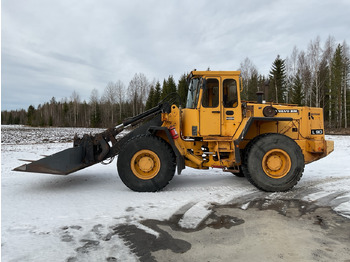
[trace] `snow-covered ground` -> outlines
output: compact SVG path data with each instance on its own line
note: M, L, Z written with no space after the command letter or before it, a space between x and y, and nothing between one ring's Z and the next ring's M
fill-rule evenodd
M139 223L145 219L167 220L179 212L185 213L178 225L184 228L194 228L209 214L212 203L225 204L259 191L245 179L214 169L204 171L186 168L180 176L176 176L163 191L155 193L139 193L129 190L119 179L116 168L116 158L112 164L106 166L99 164L66 176L13 172L12 169L22 164L18 159L39 159L43 155L48 155L70 147L72 143L55 143L56 139L52 138L49 143L43 140L47 133L54 132L56 137L67 129L38 129L37 139L33 140L28 136L27 142L8 139L13 133L13 127L2 127L1 166L2 198L2 261L138 261L137 256L114 230L118 225L125 224L135 225L148 233L157 236L158 232ZM294 189L285 193L260 193L265 199L297 199L314 202L319 205L331 206L333 210L350 219L350 136L327 136L327 139L335 140L335 151L326 158L307 165L302 179ZM250 199L248 197L242 205L242 209L248 208Z

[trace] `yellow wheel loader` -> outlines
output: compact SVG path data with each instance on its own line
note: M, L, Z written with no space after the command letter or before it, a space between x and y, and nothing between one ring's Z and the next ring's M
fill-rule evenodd
M323 112L321 108L304 107L293 105L273 103L267 103L262 100L262 93L258 92L257 102L242 101L240 95L241 87L240 71L192 71L188 77L189 88L186 106L182 108L172 103L163 101L156 107L125 121L120 125L93 136L85 134L82 138L75 136L73 147L36 161L15 168L16 171L35 172L65 175L112 158L118 154L117 166L119 175L126 186L135 191L144 192L153 192L163 189L173 177L176 169L179 175L186 166L198 169L218 168L246 178L259 189L266 191L286 191L295 186L302 176L305 164L312 162L326 156L333 151L334 142L325 140L324 131ZM120 139L120 132L131 125L138 127Z

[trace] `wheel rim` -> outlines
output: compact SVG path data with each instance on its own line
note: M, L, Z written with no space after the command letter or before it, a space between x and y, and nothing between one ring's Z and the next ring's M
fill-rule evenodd
M265 154L263 158L262 165L263 169L266 174L267 175L272 178L277 179L281 178L287 175L291 168L291 160L289 156L284 150L278 149L272 149Z
M148 180L154 178L158 173L160 169L160 160L157 154L152 151L148 150L139 150L141 151L136 152L132 158L131 161L131 167L132 171L136 177L137 177L144 180Z

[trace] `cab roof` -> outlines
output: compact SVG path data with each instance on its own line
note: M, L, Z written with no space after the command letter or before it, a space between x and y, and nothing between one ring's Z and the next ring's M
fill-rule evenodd
M240 76L241 71L191 71L191 74L194 76Z

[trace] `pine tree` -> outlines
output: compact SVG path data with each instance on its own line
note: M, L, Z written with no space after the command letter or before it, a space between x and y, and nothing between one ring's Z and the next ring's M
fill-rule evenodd
M30 126L34 125L35 110L34 106L30 105L28 109L27 117L28 121L27 119L27 124Z
M161 97L163 99L167 97L168 95L177 91L175 82L173 78L173 76L169 76L167 80L164 79L163 83L163 87Z
M342 46L343 50L343 60L342 58L343 64L343 96L344 124L344 128L348 128L349 110L349 98L350 100L349 91L350 71L350 58L349 47L344 39Z
M12 112L10 112L8 120L8 124L12 125L13 123L13 117Z
M92 106L94 106L94 110L92 110L90 118L91 122L91 127L96 128L96 127L100 127L101 119L101 112L100 107L98 103L96 103Z
M291 97L291 102L292 104L303 105L303 103L304 95L302 89L303 91L302 81L299 74L296 74L296 75L293 80L292 84Z
M270 73L270 85L269 96L269 100L278 103L282 103L286 101L286 77L285 60L282 60L279 55L278 55L273 64Z
M154 94L153 103L153 107L157 106L161 99L161 86L159 82L159 80L156 84Z
M153 87L153 85L150 90L149 95L146 102L146 106L145 108L146 110L150 109L154 107L154 99L155 91Z
M162 100L169 94L168 85L166 79L164 79L163 82L161 94L161 98Z
M185 107L187 98L188 88L187 79L186 74L183 74L180 79L178 83L178 93L181 99L181 103L183 107Z
M173 78L173 76L169 76L167 82L168 86L169 94L172 93L176 93L177 91L176 83L175 82Z
M335 51L335 53L332 62L332 69L331 82L330 93L332 98L330 102L332 103L332 111L335 113L331 115L334 116L337 124L337 127L341 127L342 115L342 85L343 75L342 50L342 46L339 44Z
M250 101L255 101L257 96L256 95L256 94L258 90L258 76L257 71L254 71L250 77L247 82L248 82L247 89L247 100Z

